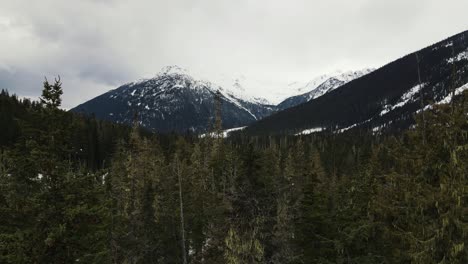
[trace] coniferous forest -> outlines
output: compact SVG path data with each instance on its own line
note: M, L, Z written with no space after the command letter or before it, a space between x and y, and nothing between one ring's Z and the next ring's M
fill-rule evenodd
M227 263L231 264L260 263L468 263L468 92L456 98L450 104L435 106L414 116L417 124L402 134L377 134L366 131L355 130L340 134L318 133L306 136L248 136L241 133L228 138L208 135L204 138L191 134L155 134L140 128L137 121L132 128L60 110L62 90L60 79L52 83L45 81L40 103L22 100L2 90L0 98L0 263Z

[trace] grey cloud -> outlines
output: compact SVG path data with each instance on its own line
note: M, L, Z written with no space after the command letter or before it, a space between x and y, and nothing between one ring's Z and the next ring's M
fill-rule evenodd
M308 80L320 74L340 69L345 70L380 66L410 52L467 29L465 11L468 7L468 2L464 0L439 1L435 0L392 0L340 0L317 1L303 0L257 0L177 0L165 1L86 0L73 2L56 0L31 1L21 0L0 0L0 34L3 38L0 44L0 69L14 69L14 71L0 70L0 84L19 94L38 93L44 75L51 76L61 74L66 88L64 100L65 107L71 107L122 83L138 78L153 76L162 66L177 64L192 70L206 72L210 74L242 74L247 77L280 82Z
M41 90L41 83L44 79L39 76L27 72L21 71L20 72L16 71L14 72L0 69L0 89L7 90L13 93L24 96L33 96L38 94Z

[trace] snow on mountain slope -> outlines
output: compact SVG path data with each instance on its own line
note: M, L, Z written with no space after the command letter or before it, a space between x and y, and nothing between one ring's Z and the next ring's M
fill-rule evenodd
M206 77L203 79L210 79L212 83L223 88L227 92L236 97L247 101L264 104L277 105L290 97L299 96L304 94L308 94L323 84L322 91L316 93L316 95L310 94L307 101L317 97L350 81L360 77L373 71L373 69L365 69L358 71L337 71L333 73L318 76L309 81L298 81L290 83L272 80L268 80L252 77L247 77L243 75L239 75L236 77L230 77L226 75L212 76Z
M364 69L359 71L350 71L339 73L330 77L314 89L307 89L311 91L307 93L307 101L314 99L339 87L353 80L370 73L375 69Z
M320 76L305 84L294 84L295 88L293 90L301 93L292 96L286 99L279 104L278 105L278 109L282 110L288 108L304 103L321 96L353 80L363 76L372 72L375 69L365 69L358 71L351 71L343 72L339 71L334 74L328 75L324 75Z
M427 84L423 84L419 85L419 84L410 89L402 95L396 104L392 105L388 104L384 105L382 110L379 115L382 116L396 109L397 108L402 107L411 101L415 101L419 98L415 95Z
M324 127L333 132L341 132L350 130L354 128L367 129L371 131L402 131L415 123L414 114L422 109L429 108L436 102L450 102L453 91L457 95L467 89L465 85L468 81L468 31L465 31L435 44L404 56L381 67L370 74L347 83L337 89L328 89L330 85L319 86L311 92L300 97L290 98L286 102L296 99L295 104L300 100L307 101L310 97L314 99L283 111L279 111L265 119L258 121L244 129L244 133L251 135L266 134L282 134L287 133L294 134L311 132L316 132L318 127ZM287 108L289 106L279 105Z
M225 138L229 137L232 132L240 131L244 129L245 127L244 125L243 127L239 127L222 130L220 134L219 135L215 132L211 132L202 134L201 133L200 138L204 138L208 136L216 138L221 137L221 138Z
M190 131L203 132L210 130L214 117L215 93L220 90L222 105L222 118L224 127L228 128L244 126L270 114L275 110L272 106L260 104L254 100L234 96L232 92L208 81L197 79L188 74L188 71L176 66L170 66L162 69L155 77L148 79L143 79L125 84L118 88L93 99L72 109L71 111L89 114L93 113L99 118L121 123L131 124L136 113L142 126L158 131L165 132L175 131L180 132Z

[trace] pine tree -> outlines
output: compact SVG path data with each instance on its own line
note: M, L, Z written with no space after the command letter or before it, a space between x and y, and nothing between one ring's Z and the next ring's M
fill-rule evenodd
M121 143L114 159L113 166L110 171L108 187L112 205L111 228L111 245L114 262L139 263L152 257L157 258L159 241L156 230L152 230L157 226L156 218L157 211L157 205L153 202L159 199L155 189L155 184L159 182L160 168L160 163L157 157L153 152L148 140L141 138L137 124L136 123L130 135L129 144Z
M42 92L42 94L40 98L41 103L47 108L52 109L58 109L59 106L60 108L61 102L61 97L63 93L61 86L62 85L61 80L59 75L55 80L54 84L52 86L48 81L46 77L45 80L43 84L44 88Z
M226 248L224 254L226 263L261 263L264 259L264 245L262 245L262 235L261 231L266 220L267 213L264 207L266 204L262 202L265 190L260 173L259 154L251 143L241 155L241 169L232 190L234 191L227 197L232 208L230 212L230 223L229 230L225 239L225 244Z
M376 189L375 195L372 199L374 221L379 222L384 235L383 239L394 241L391 248L387 250L387 258L394 262L431 263L462 263L466 262L467 251L464 245L466 238L466 222L464 206L466 194L466 171L466 163L461 161L460 157L466 157L465 145L467 141L463 131L466 124L466 110L458 110L459 115L452 115L450 106L440 106L431 111L426 113L426 145L422 140L421 126L415 131L408 132L404 141L394 141L391 145L387 143L387 151L382 153L379 177L381 179ZM465 108L461 105L458 109Z
M304 263L329 263L326 261L334 262L336 254L335 248L336 242L333 236L334 234L333 226L328 222L328 218L334 216L329 210L328 197L333 195L332 191L329 186L322 164L319 153L314 149L312 149L309 165L310 171L309 179L305 182L303 198L300 200L298 217L296 221L297 239L298 247L302 248L301 258Z
M271 170L267 175L271 175L274 184L272 193L274 193L276 202L275 207L273 229L269 231L272 232L271 246L272 250L271 263L293 263L296 259L298 254L294 244L297 235L294 229L295 218L297 215L297 211L296 202L294 198L294 182L292 182L292 177L288 171L281 172L280 155L280 151L273 144L264 157L271 162L264 165Z

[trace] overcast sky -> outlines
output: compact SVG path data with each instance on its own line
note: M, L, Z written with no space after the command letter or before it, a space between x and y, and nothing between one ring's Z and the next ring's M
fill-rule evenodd
M178 65L191 71L216 75L221 74L244 75L248 78L282 82L305 81L318 75L337 70L350 70L381 66L411 52L468 29L467 0L302 0L125 0L84 0L74 1L52 0L0 0L0 87L22 96L36 96L40 94L43 78L61 74L64 88L64 107L69 108L127 82L140 78L153 76L165 65Z

